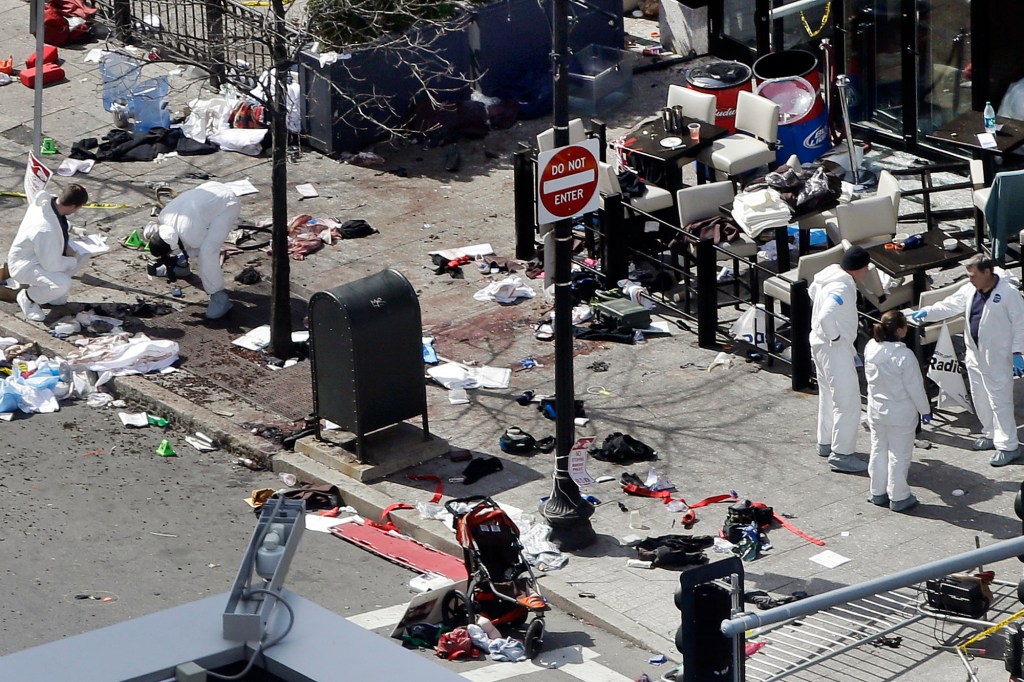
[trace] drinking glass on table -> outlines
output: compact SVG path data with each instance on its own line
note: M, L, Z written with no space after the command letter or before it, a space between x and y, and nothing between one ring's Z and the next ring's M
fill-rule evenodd
M701 127L699 123L689 123L688 126L689 136L692 141L696 142L700 140L700 129Z

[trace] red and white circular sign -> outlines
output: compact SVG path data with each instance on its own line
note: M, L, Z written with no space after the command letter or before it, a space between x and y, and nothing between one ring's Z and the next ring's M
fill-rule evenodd
M599 201L597 188L598 182L597 140L588 140L582 143L567 146L540 154L537 161L541 169L538 181L538 221L545 223L574 217L597 209Z

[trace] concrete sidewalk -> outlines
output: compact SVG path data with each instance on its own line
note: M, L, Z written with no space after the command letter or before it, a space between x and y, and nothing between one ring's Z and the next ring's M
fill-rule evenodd
M923 505L903 516L867 504L867 478L832 474L813 451L816 396L790 391L788 378L738 358L735 367L705 372L715 353L697 348L695 335L678 331L636 346L577 340L574 382L591 421L578 434L602 439L613 431L628 433L655 447L660 457L652 466L690 502L732 490L791 516L793 524L827 543L823 549L779 528L770 532L774 550L747 566L747 590L822 592L973 548L975 535L985 544L1020 533L1011 507L1021 468L990 469L987 456L967 450L974 419L963 412L941 412L925 437L933 447L916 451L910 482ZM548 123L532 120L480 140L460 143L464 168L455 174L443 171L445 149L422 149L414 145L376 145L385 165L363 169L305 152L288 167L290 185L314 181L322 196L290 205L289 214L367 220L380 234L329 246L303 261L292 261L293 316L298 330L309 295L393 266L409 277L420 297L425 333L434 335L439 355L463 363L512 368L508 390L472 390L469 405L450 405L444 388L431 384L427 391L431 429L454 447L502 457L505 469L470 486L445 483L445 495L485 494L531 513L551 490L552 456L501 455L497 438L513 424L539 438L554 434L554 424L513 399L524 390L553 393L552 344L534 339L531 326L551 305L541 296L510 307L478 302L471 297L489 278L468 267L463 280L433 274L427 251L488 241L498 255L512 256L512 172L508 155ZM270 166L268 160L221 152L207 157L169 158L159 163L99 163L89 176L78 176L96 201L131 207L82 211L72 222L108 236L113 251L94 260L73 288L69 308L55 311L48 323L87 304L115 307L142 299L173 306L170 315L126 319L126 329L178 341L183 353L179 373L115 379L115 391L217 439L226 457L251 456L312 481L335 482L361 514L373 517L391 503L429 501L433 485L408 480L406 473L436 474L446 481L464 468L442 456L370 484L354 482L303 455L284 451L252 433L254 424L286 428L312 411L309 362L272 372L261 355L232 347L230 341L267 320L268 282L243 287L229 279L250 264L269 276L269 259L258 250L231 257L225 267L236 310L223 322L208 324L201 319L206 297L195 285L183 283L184 298L174 298L166 281L148 279L141 255L116 244L148 220L156 184L181 191L209 178L228 181L248 177L262 192L243 198L243 219L269 217ZM627 497L615 481L584 490L601 500L593 519L599 542L572 556L564 568L542 576L542 587L554 603L655 652L677 657L672 641L680 617L672 600L678 573L626 567L634 552L620 543L625 536L686 532L659 501ZM88 47L62 50L69 79L45 90L44 134L56 139L62 152L82 137L103 135L111 121L101 107L98 69L81 61ZM32 122L32 92L16 83L0 89L0 190L20 192ZM924 645L877 674L845 672L841 667L805 679L962 679L952 655L929 653ZM664 102L668 84L683 80L677 68L636 76L634 100L606 117L613 135L627 130ZM28 55L34 43L23 31L28 6L15 0L0 0L0 37L13 55ZM72 345L16 317L16 306L0 303L0 332L36 342L48 353L67 354ZM455 551L452 534L439 523L405 511L392 515L401 529L442 548ZM25 208L20 199L0 197L4 252ZM694 533L715 535L726 517L723 505L700 509ZM200 93L199 85L173 78L172 111ZM589 467L594 477L632 471L644 477L648 466L623 467L595 461ZM827 548L852 560L831 570L809 560ZM650 530L633 530L617 502L640 513ZM994 567L1005 579L1017 579L1015 561ZM998 660L979 659L984 671L996 671ZM609 364L606 373L587 368L596 359ZM539 363L533 370L520 369L527 356ZM859 450L868 451L868 433L863 431ZM45 415L29 416L45 427Z

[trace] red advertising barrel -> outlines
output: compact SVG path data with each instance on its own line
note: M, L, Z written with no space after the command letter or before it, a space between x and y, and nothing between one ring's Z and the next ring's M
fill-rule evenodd
M718 61L695 67L689 70L686 77L688 87L697 91L715 95L717 100L715 121L716 125L725 128L731 133L735 133L735 123L736 103L740 91L752 91L752 71L746 64L733 61Z
M754 62L753 73L758 82L757 93L777 103L780 107L778 163L782 163L794 153L802 163L812 162L828 150L829 140L827 114L820 92L820 76L816 55L803 50L789 50L765 55Z

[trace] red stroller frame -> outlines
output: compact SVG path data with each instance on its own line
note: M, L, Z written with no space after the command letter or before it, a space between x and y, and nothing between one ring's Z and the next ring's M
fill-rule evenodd
M523 554L523 548L519 540L519 529L508 515L488 496L470 496L449 500L444 507L453 515L453 524L457 540L462 548L469 581L466 591L450 590L443 599L442 610L445 624L451 627L475 623L478 614L486 617L496 626L510 625L520 627L529 620L523 640L526 656L531 659L539 652L544 632L544 612L549 608L537 586L537 580ZM456 505L473 504L468 511L457 511Z

